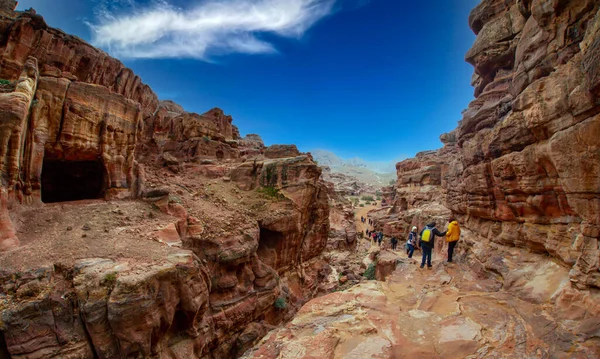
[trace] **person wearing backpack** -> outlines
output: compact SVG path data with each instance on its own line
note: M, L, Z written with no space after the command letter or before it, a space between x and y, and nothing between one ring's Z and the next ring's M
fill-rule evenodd
M434 247L435 235L441 237L446 235L447 231L441 232L435 227L437 223L433 222L429 224L421 231L420 236L421 248L423 253L422 262L420 268L424 268L426 262L429 269L433 268L432 267L431 260L432 251Z
M407 252L408 258L412 258L415 248L417 241L417 227L413 226L411 231L409 234L407 242Z
M461 231L458 222L454 218L450 218L448 228L446 232L446 240L448 243L448 262L450 263L452 262L453 254L454 249L460 238Z

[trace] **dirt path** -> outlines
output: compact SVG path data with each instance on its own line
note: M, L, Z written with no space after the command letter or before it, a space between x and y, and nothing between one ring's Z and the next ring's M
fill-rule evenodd
M369 211L374 209L378 207L376 206L371 205L367 205L364 207L357 207L358 209L356 212L355 216L356 226L357 231L364 233L367 228L371 228L373 227L368 225L368 222L362 223L360 220L361 216L367 218L368 214Z

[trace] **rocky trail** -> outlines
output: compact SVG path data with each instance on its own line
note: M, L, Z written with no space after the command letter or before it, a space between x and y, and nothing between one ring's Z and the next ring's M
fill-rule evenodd
M364 236L364 234L366 229L368 229L373 226L369 226L368 221L368 220L364 223L360 222L361 217L366 218L368 217L368 212L373 209L377 208L376 206L372 205L367 205L364 207L357 207L356 211L355 212L355 219L357 230L359 233L363 233Z
M385 251L376 256L396 257L397 267L384 281L371 281L363 282L345 291L332 293L312 300L301 309L291 323L268 334L254 350L245 354L243 358L269 359L308 358L340 359L357 358L575 358L591 358L600 355L597 344L589 343L582 347L571 331L573 325L579 325L569 320L557 321L554 309L532 298L522 299L511 290L504 290L502 277L494 275L484 275L473 270L470 264L463 261L449 264L435 259L433 269L421 269L418 265L420 260L410 259L401 251L394 253ZM540 263L526 262L519 270L523 273L536 273L524 280L523 287L538 299L552 296L556 287L547 285L547 279L566 274L557 265L547 262L539 269ZM593 326L599 323L584 324ZM593 332L598 329L588 328Z

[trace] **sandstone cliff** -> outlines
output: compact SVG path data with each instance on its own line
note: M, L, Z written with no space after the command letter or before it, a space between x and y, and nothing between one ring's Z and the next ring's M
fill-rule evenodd
M397 167L399 179L396 202L402 210L433 200L423 195L424 189L433 184L432 195L462 219L463 224L479 236L499 245L522 248L543 255L550 255L570 270L571 284L580 289L600 289L600 281L598 240L600 236L600 142L597 137L600 126L600 113L597 69L600 58L600 23L599 4L595 1L526 1L483 1L470 13L469 22L477 38L465 59L476 67L473 79L476 99L472 101L455 131L440 137L446 146L438 151L399 163ZM409 189L416 184L417 191Z
M141 79L119 62L77 38L51 28L34 12L13 13L7 1L0 13L0 171L0 356L14 358L111 358L122 357L197 358L228 358L241 354L274 325L291 317L297 308L320 291L319 284L331 271L321 257L329 231L328 192L320 179L321 172L310 155L301 153L293 146L265 146L256 134L242 139L230 116L215 108L203 114L188 113L172 101L161 101Z
M292 322L270 334L245 358L322 358L407 357L454 358L594 358L600 356L600 71L600 2L592 0L484 0L470 13L469 24L478 37L465 58L476 69L472 79L476 97L464 112L457 129L440 137L445 146L437 151L427 151L397 164L398 183L383 195L393 206L372 211L368 214L385 234L406 236L411 227L435 221L442 230L451 215L458 218L463 230L457 249L459 263L445 264L446 242L437 240L433 270L418 269L419 261L401 263L385 283L362 283L350 290L321 297L306 304Z
M562 283L551 303L564 306L566 298L578 298L569 305L583 309L570 319L599 322L599 306L586 306L584 298L597 296L600 286L600 140L599 72L600 54L600 4L596 1L507 1L483 0L469 15L469 24L478 37L465 58L476 69L472 79L476 99L469 104L456 130L441 136L444 148L422 154L397 164L398 181L393 194L394 208L387 214L381 214L381 225L405 234L411 225L420 225L436 218L441 225L450 216L458 217L463 227L473 232L467 235L462 250L470 262L510 279L516 268L506 256L515 249L545 257L549 256L565 270L569 280ZM438 251L443 256L444 246L441 242Z

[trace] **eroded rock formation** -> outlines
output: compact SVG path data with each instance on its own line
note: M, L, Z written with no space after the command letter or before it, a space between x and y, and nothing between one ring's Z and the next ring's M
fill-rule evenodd
M397 165L399 179L394 198L397 210L404 211L437 201L462 218L464 225L482 237L494 243L522 248L554 257L571 270L571 283L579 289L600 288L598 240L600 236L600 175L598 164L600 160L598 88L598 65L600 57L600 15L596 1L539 1L526 2L506 1L483 1L470 13L469 24L478 37L465 58L476 68L473 80L476 98L469 106L455 131L441 136L444 147L437 151L420 154L415 158L401 162Z
M383 195L394 205L369 212L376 229L405 238L411 227L435 221L442 230L450 216L457 217L464 231L457 248L459 264L445 264L446 242L437 240L433 270L419 270L416 264L400 264L385 283L362 283L348 291L333 293L309 302L291 323L269 334L257 348L245 355L249 358L293 357L298 358L382 357L475 358L513 357L526 358L587 358L600 356L600 165L600 108L599 102L600 26L600 2L591 0L484 0L470 13L469 24L478 37L465 58L476 69L472 80L476 97L464 112L457 129L439 137L445 146L437 151L427 151L397 165L398 181L394 189ZM387 259L380 267L381 277L392 262Z
M242 139L230 116L215 108L201 115L187 112L171 101L159 101L150 88L120 62L80 40L48 26L34 11L16 13L3 4L0 22L0 108L0 320L0 356L14 358L109 358L124 357L196 358L228 358L240 355L273 326L290 318L302 304L321 291L320 283L332 273L329 265L320 258L329 234L329 211L327 191L320 178L321 172L309 154L300 153L295 146L265 146L256 134Z
M312 300L304 306L290 323L269 333L256 348L246 353L243 358L271 359L292 357L301 359L318 358L457 358L581 358L598 357L600 350L596 340L598 322L594 320L559 320L548 312L545 303L551 301L568 277L567 270L547 258L540 259L536 254L524 254L514 249L506 258L506 265L511 267L513 274L503 282L499 276L481 268L473 268L467 263L450 266L437 262L432 270L420 270L416 265L403 263L391 274L387 281L369 281L361 283L348 290L332 293ZM564 303L564 309L558 316L570 317L599 299L597 295L579 293L574 296L563 298L568 302L575 300L580 304Z

